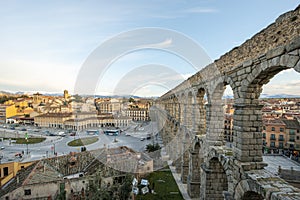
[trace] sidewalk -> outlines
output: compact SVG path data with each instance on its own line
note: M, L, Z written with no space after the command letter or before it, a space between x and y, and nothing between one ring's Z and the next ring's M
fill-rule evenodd
M185 200L191 200L191 199L188 194L187 191L187 185L182 183L181 180L180 174L176 173L175 166L172 166L172 165L171 161L168 161L168 164L174 178L180 191L182 195Z
M175 180L178 187L182 195L185 200L191 200L191 199L188 194L187 191L187 185L182 183L181 180L181 175L177 173L176 172L175 166L172 166L172 161L169 160L168 163L170 169L174 179ZM161 156L166 158L167 154L164 147L163 146L162 144L163 149L162 147L161 152Z

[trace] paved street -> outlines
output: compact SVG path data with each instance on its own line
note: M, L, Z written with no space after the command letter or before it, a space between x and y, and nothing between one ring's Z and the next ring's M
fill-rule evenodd
M36 129L32 129L28 131L20 131L5 129L0 129L0 132L5 132L5 136L1 137L16 137L20 135L19 137L25 137L25 132L28 132L30 136L39 137L46 137L45 141L41 143L33 144L28 145L28 149L26 144L15 144L6 140L0 142L0 146L4 148L0 152L3 157L1 161L2 163L6 162L15 161L23 161L23 162L40 159L46 157L50 157L54 156L54 151L59 155L67 154L70 152L77 152L81 151L81 147L71 147L67 145L71 140L89 137L99 137L99 140L95 143L86 146L87 150L91 150L106 147L111 148L121 146L127 146L137 151L144 151L146 145L150 143L157 142L161 143L161 141L157 141L155 136L153 141L153 139L145 139L141 142L141 138L146 138L148 135L156 132L155 123L145 123L141 124L137 123L132 125L128 127L122 127L123 132L118 136L108 136L104 134L102 129L96 129L99 130L99 135L88 135L85 130L78 132L78 135L74 136L68 136L63 137L59 136L48 136L44 135L45 130L47 130L51 133L56 133L62 130L46 129L41 129L37 131ZM24 156L21 158L14 155L24 152Z

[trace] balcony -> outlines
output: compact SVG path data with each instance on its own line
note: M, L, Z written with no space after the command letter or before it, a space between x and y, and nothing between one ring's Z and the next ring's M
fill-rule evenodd
M279 141L284 141L284 138L279 138Z
M289 142L295 142L295 139L289 139Z
M270 140L272 140L272 141L277 139L275 137L271 137Z

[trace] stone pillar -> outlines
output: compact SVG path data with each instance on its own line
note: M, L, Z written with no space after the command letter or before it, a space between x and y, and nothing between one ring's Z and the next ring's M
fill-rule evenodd
M217 158L213 158L208 162L201 165L202 172L201 175L200 199L213 200L223 200L224 198L223 193L224 191L228 191L228 187L227 178L226 174L222 166L218 160Z
M177 173L181 173L181 165L182 161L183 145L182 139L183 137L182 130L179 130L178 134L176 136L177 151L175 152L177 152L174 164L175 164L176 170Z
M262 162L262 132L261 134L262 120L261 110L264 105L244 104L235 104L234 106L235 110L233 119L234 129L234 133L233 144L235 148L233 150L233 154L234 158L241 162L250 162L254 165L250 169L260 169L264 167L264 164L260 165L252 162Z
M206 141L208 146L219 146L223 145L223 141L224 135L223 137L224 125L224 114L222 101L214 101L214 103L212 104L207 104L206 109Z
M181 179L182 183L185 183L183 184L187 183L187 179L189 167L189 151L187 150L183 153L182 158L181 173Z
M191 198L199 198L200 196L200 165L203 161L203 159L200 159L199 154L199 149L192 150L190 150L189 168L189 172L187 182L187 189L188 193Z
M186 136L186 131L187 131L186 129L184 134L183 149L182 159L181 168L181 179L182 183L187 183L187 179L189 168L189 150L188 152L189 146L188 147L189 143L189 139Z

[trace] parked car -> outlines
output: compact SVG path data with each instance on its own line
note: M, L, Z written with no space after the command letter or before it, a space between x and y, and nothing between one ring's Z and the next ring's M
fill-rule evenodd
M72 132L68 135L72 136L76 136L76 132Z

